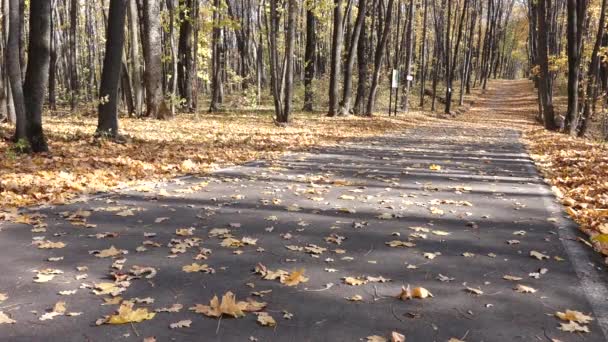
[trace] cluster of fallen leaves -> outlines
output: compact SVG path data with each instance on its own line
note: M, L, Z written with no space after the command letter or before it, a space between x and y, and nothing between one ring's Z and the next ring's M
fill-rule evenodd
M608 255L608 147L600 143L585 139L576 139L560 133L549 132L543 129L535 129L527 131L526 140L532 156L543 175L553 186L553 191L560 200L566 207L569 214L580 226L581 230L588 234L591 238L591 243L605 255Z
M284 151L303 150L316 145L339 142L343 139L375 135L411 125L412 119L419 120L425 119L423 115L409 115L407 120L378 117L371 119L357 117L341 118L326 118L322 116L296 116L288 127L277 127L270 116L261 114L226 114L214 115L207 114L195 116L181 115L174 120L162 121L121 118L121 129L129 138L124 145L92 139L97 122L95 118L76 115L60 117L45 117L44 128L50 143L51 154L45 155L23 155L13 152L11 144L5 139L0 139L0 208L20 207L47 202L58 204L68 201L78 194L98 192L144 180L148 181L165 179L179 175L204 172L218 165L227 165L258 159L275 157ZM0 137L9 137L14 129L7 124L0 124Z

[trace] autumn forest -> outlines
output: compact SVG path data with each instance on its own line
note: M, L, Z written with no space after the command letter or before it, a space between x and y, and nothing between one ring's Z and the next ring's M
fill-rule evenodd
M568 340L605 341L608 337L608 312L602 304L608 295L608 66L607 0L0 0L0 259L0 341L392 341L461 341Z

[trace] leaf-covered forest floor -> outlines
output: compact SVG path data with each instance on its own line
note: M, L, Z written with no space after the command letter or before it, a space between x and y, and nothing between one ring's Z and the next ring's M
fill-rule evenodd
M274 158L184 178L169 177L194 169L193 154L158 160L173 160L168 171L150 170L150 177L169 178L93 197L82 197L66 205L50 205L7 215L0 229L0 335L6 341L182 341L205 340L232 341L404 341L498 341L569 340L604 341L608 311L603 309L608 279L600 256L579 242L580 235L541 178L521 141L521 129L534 129L526 105L530 105L525 82L495 82L468 113L455 120L406 119L319 119L319 124L334 127L333 134L304 120L287 129L304 131L287 138L268 121L261 124L268 142L249 131L236 140L237 124L227 127L231 143L250 141L249 158L231 160L224 155L205 162L226 163L267 156ZM83 159L106 150L89 145L93 121L85 121L83 139L74 138ZM230 144L218 133L207 138L207 144ZM350 124L359 125L344 136L333 136ZM203 136L220 123L195 131ZM285 139L279 146L271 142L273 134ZM147 131L154 122L142 122L140 129ZM305 136L312 141L309 145L297 145ZM172 148L195 148L186 143ZM295 150L278 156L288 146ZM155 145L169 144L159 138Z
M313 146L335 143L348 138L378 135L389 131L403 129L428 118L420 113L412 112L405 118L392 119L382 116L371 119L357 117L337 118L325 118L322 113L310 114L297 113L292 123L286 128L275 126L270 115L263 113L231 113L188 115L180 114L177 118L165 121L120 118L121 131L130 139L124 145L93 139L97 119L89 116L48 116L44 118L44 126L50 142L51 154L29 155L15 153L7 139L0 139L0 208L15 208L46 203L58 204L65 203L79 194L94 193L140 182L158 181L186 174L198 174L205 173L217 167L237 164L252 160L275 158L287 151L303 151ZM10 138L12 128L7 125L0 125L0 137Z

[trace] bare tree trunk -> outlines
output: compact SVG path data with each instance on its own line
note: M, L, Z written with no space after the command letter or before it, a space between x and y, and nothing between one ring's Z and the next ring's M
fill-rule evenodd
M428 3L427 5L428 0L424 0L423 24L422 35L420 58L421 58L420 66L419 71L420 69L420 99L419 106L422 108L424 105L424 100L426 77L426 69L425 71L426 63L425 59L427 46L426 38L427 26L427 19Z
M408 13L408 21L406 33L407 38L406 39L407 45L405 71L406 78L404 88L403 109L406 113L409 109L409 98L411 83L409 79L411 75L412 63L412 57L414 54L415 45L414 36L414 31L415 11L414 0L410 0L409 8Z
M21 40L20 35L21 31L20 26L21 19L19 10L20 0L9 0L9 28L7 48L7 68L15 111L16 117L16 128L14 137L14 141L19 141L27 138L27 123L22 74L22 69L19 46Z
M30 25L28 55L29 60L25 80L23 87L27 121L27 134L31 150L34 152L48 152L48 147L43 133L42 124L42 113L47 86L49 70L50 54L50 34L51 2L47 0L30 0Z
M305 66L304 87L305 86L304 104L303 111L313 112L314 97L313 82L315 77L316 69L316 65L315 61L316 57L316 19L314 11L314 8L307 8L306 15L306 37L305 58L304 62ZM309 6L315 6L314 2L307 5Z
M160 10L160 1L156 0L143 0L143 23L142 42L145 65L144 76L144 80L146 91L146 116L164 120L168 114L163 100L162 77L162 44L161 39Z
M341 104L340 115L347 115L351 114L352 84L352 80L355 58L357 54L358 43L362 28L365 23L366 4L366 0L359 0L358 7L358 12L354 28L351 36L351 40L349 47L347 61L344 71L344 76L343 97Z
M78 66L77 49L77 40L78 18L78 11L79 7L78 0L71 0L70 5L70 50L69 54L70 62L70 79L71 89L70 104L72 111L76 108L78 100L79 92Z
M547 0L539 0L537 9L538 21L537 19L538 25L537 31L538 37L538 48L540 71L539 88L543 105L543 120L545 128L549 130L555 130L557 128L552 100L552 91L550 83L551 76L549 72L548 57L547 27L546 6Z
M98 124L96 134L98 136L106 136L112 138L118 137L118 116L117 112L118 98L118 91L123 53L125 24L127 4L126 0L110 0L110 5L108 17L109 20L107 28L106 41L106 50L104 59L100 90L100 103L98 109Z
M188 11L187 16L182 10L181 15L181 22L182 22L179 35L178 56L178 69L177 78L179 86L179 93L181 98L185 100L185 107L188 112L193 112L193 94L192 79L196 76L191 74L193 61L193 43L192 39L193 33L193 26L192 24L194 12L194 0L185 0L184 5Z
M285 38L285 68L284 79L285 87L284 104L285 106L282 117L277 117L277 121L280 123L288 123L290 119L290 115L292 110L293 90L294 62L296 16L297 10L297 0L289 0L288 4L287 21L287 30Z
M372 76L372 81L366 111L366 116L372 116L374 110L376 97L380 75L380 70L382 66L384 53L386 49L388 38L390 32L392 21L392 12L394 0L389 0L387 5L386 16L382 34L378 42L375 53L375 59L374 72Z
M585 26L585 20L587 0L567 0L567 21L568 79L568 107L562 128L567 131L569 130L571 135L575 136L578 134L579 104L579 82L582 42Z
M330 74L329 97L329 103L328 116L335 116L338 110L339 92L339 77L341 61L341 57L343 42L343 23L342 25L343 17L342 6L343 0L334 0L333 29L333 33L331 55L331 69Z
M131 43L130 45L131 55L131 77L134 101L134 112L135 116L139 117L142 115L143 101L143 90L142 86L141 73L139 41L139 33L138 14L136 0L128 0L129 2L128 12Z
M215 112L220 110L222 95L222 82L221 78L222 70L221 66L222 66L221 56L222 52L221 45L222 38L221 17L219 11L221 3L221 0L214 0L213 23L212 44L212 61L211 66L212 70L211 81L212 94L209 112Z
M586 92L583 105L583 111L580 118L577 115L577 119L573 122L573 127L577 136L584 136L587 131L589 119L593 113L592 108L594 108L597 100L597 78L600 66L600 58L599 53L604 35L605 29L607 0L602 0L600 15L598 22L598 30L596 35L587 77L587 83Z

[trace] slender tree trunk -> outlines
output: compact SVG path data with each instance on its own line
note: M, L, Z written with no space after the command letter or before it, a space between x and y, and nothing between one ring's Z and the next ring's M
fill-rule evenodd
M180 97L185 100L185 106L188 112L193 112L193 94L192 79L196 76L191 74L193 61L193 43L192 39L193 33L193 26L192 24L194 12L194 0L185 0L184 5L188 11L188 14L182 11L181 18L181 22L182 22L179 35L178 56L178 80Z
M450 70L448 77L448 85L450 88L447 94L446 99L446 106L445 113L450 113L451 109L452 92L451 89L452 83L455 76L455 71L459 48L461 40L466 14L468 2L470 0L464 0L464 2L460 20L458 25L458 31L451 64Z
M412 75L412 58L414 54L415 44L414 38L415 12L414 0L410 0L408 12L408 22L406 32L407 39L406 40L407 44L407 48L405 66L405 74L406 76L404 88L403 109L406 113L409 109L409 96L410 92L411 82L408 78Z
M372 116L374 110L376 97L380 75L380 70L382 66L384 53L386 49L389 34L391 30L393 6L394 0L389 0L387 5L386 16L382 34L378 42L375 53L375 59L374 72L372 76L372 81L366 111L366 116Z
M70 60L70 82L71 86L70 103L71 109L74 110L77 105L79 93L78 63L77 52L78 13L79 5L78 0L70 0L70 36L69 40L70 44L70 50L69 54Z
M578 136L584 136L588 128L588 123L593 113L592 108L594 108L597 100L597 78L600 67L600 58L599 53L604 36L606 20L606 12L607 0L602 0L601 5L600 16L598 22L598 30L596 35L587 77L587 86L584 100L582 116L574 121L573 127L579 129L574 132Z
M426 55L427 44L426 40L427 26L427 17L428 3L427 5L428 0L423 0L424 2L423 23L420 58L421 58L419 71L420 75L420 100L419 105L421 108L424 107L424 99L426 79L426 72L425 68L427 63L425 59Z
M124 38L127 4L126 0L110 0L110 5L108 17L109 22L107 27L105 56L104 59L100 90L100 103L98 107L98 123L96 135L114 138L118 137L118 115L117 111L118 97L118 91L123 53Z
M14 137L14 141L19 141L27 138L27 123L22 74L22 68L20 56L20 36L21 32L20 25L21 21L19 8L20 4L20 0L9 0L9 28L7 48L7 68L15 111L16 117L16 128Z
M358 12L354 28L351 37L351 41L349 45L348 55L346 65L344 69L344 76L343 97L341 104L340 115L347 115L351 114L352 86L352 79L355 60L357 53L359 38L362 28L365 23L366 4L366 0L359 0L358 7Z
M209 112L215 112L220 110L222 94L222 82L221 78L222 70L221 66L222 66L221 58L222 50L221 48L222 34L220 10L221 0L214 0L213 23L212 41L211 43L212 47L211 74L211 90L212 94Z
M285 93L284 98L284 104L285 106L282 117L277 117L277 121L281 123L288 123L290 119L290 115L292 110L293 92L294 64L295 37L297 6L297 0L289 0L288 4L287 21L287 30L285 38L285 70L284 80L285 85L284 89Z
M143 92L141 76L141 71L139 41L139 33L138 14L136 0L129 0L129 5L128 10L130 34L131 42L130 41L131 59L131 79L134 101L134 112L135 116L139 117L142 115L143 101Z
M339 78L343 40L343 15L342 8L343 0L334 0L334 10L333 33L331 55L330 83L329 86L329 103L328 116L335 116L338 110L339 92Z
M55 35L55 20L52 9L51 9L50 20L50 62L49 69L48 86L49 88L48 93L48 98L49 108L52 110L56 110L56 71L57 55ZM53 0L51 4L51 8L55 7L56 3L56 0Z
M568 107L564 122L564 129L574 136L578 135L579 101L579 83L582 43L585 26L586 4L588 0L567 0L567 28L568 76Z
M361 29L357 50L358 77L357 92L354 107L354 112L357 114L364 114L365 110L365 103L368 80L368 48L369 48L368 26L364 23ZM366 2L366 7L360 10L364 11L366 20L371 16L369 6L370 2Z
M304 62L305 66L304 87L305 85L304 105L303 110L305 111L312 112L314 108L314 98L313 81L315 77L316 67L315 59L316 59L316 19L313 6L315 6L314 2L308 4L312 8L307 8L306 13L306 35L305 58Z
M540 71L539 88L543 105L543 120L545 128L549 130L555 130L557 128L552 100L552 91L550 81L551 76L549 72L548 57L547 20L546 14L547 14L546 6L547 0L539 0L537 9L538 21L537 19L538 25L537 31L538 37L538 50L540 66Z
M161 5L159 0L143 0L143 23L142 42L145 65L144 76L144 80L146 91L146 116L164 120L168 114L163 100L162 77L162 47L160 17L161 11L160 12Z

